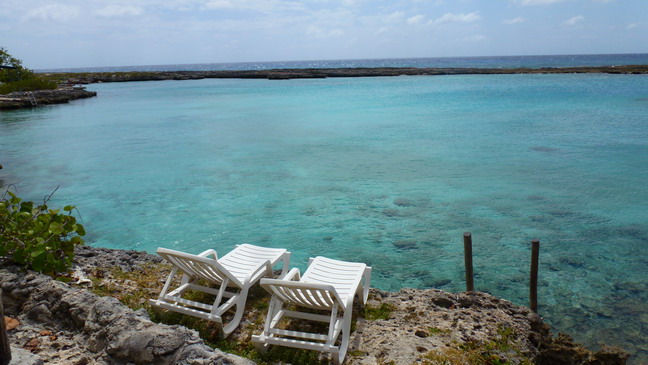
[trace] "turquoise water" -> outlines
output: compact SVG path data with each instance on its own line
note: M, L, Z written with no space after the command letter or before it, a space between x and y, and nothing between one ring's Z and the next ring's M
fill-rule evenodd
M591 346L601 343L618 344L633 352L637 363L648 361L648 188L648 75L475 75L453 76L270 81L266 80L198 80L89 85L100 96L63 105L0 113L0 180L15 185L20 196L37 201L60 185L53 203L78 205L92 245L154 252L158 245L193 252L214 248L222 254L241 242L287 248L293 252L293 264L304 269L310 255L366 262L374 267L373 286L387 290L411 287L461 291L464 285L462 232L473 232L476 288L525 305L528 301L528 273L531 238L541 239L539 311L555 329L565 331Z

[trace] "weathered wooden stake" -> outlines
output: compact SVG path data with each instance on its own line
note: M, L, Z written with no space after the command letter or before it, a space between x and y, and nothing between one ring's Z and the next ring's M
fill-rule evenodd
M4 318L4 311L2 303L2 290L0 290L0 365L7 365L11 360L10 344L8 338Z
M532 242L532 254L531 263L530 286L530 307L533 311L537 313L538 306L537 295L538 274L539 260L539 253L540 243L538 239L534 239Z
M463 237L464 241L464 256L465 262L466 284L466 291L474 291L473 272L472 247L472 238L470 232L465 232Z

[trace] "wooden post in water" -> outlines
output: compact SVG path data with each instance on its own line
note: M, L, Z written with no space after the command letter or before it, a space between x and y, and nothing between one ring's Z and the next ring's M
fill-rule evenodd
M537 292L538 278L539 256L539 251L540 243L538 239L534 239L532 242L531 272L530 277L530 307L533 311L537 313L538 309Z
M470 232L465 232L463 236L464 242L464 256L465 262L466 284L466 291L474 291L473 272L472 247L472 238Z
M11 360L10 344L8 338L4 318L4 311L2 301L2 291L0 288L0 365L7 365Z

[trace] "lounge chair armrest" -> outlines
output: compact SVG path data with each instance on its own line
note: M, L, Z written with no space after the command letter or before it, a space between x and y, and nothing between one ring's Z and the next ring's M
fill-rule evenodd
M292 281L299 281L301 276L300 274L300 270L297 268L293 268L287 273L283 276L278 277L277 279L281 280Z
M274 279L275 278L265 278L261 279L260 284L262 285L266 283L268 284L275 285L279 284L279 285L284 282L299 282L300 278L300 270L297 268L292 268L285 276Z
M256 276L259 272L264 271L269 274L271 275L272 273L272 265L270 260L266 260L263 264L258 267L258 269L253 272L249 273L245 278L243 282L244 286L247 286L252 280L252 278Z
M266 283L264 282L276 284L287 281L299 281L300 278L299 269L295 267L294 266L287 274L283 276L281 276L275 279L271 278L265 278L261 279L261 284Z
M213 259L218 260L217 253L214 249L208 249L196 256L203 257L207 257L210 255L214 256L213 257Z
M368 266L367 266L364 271L363 276L363 283L361 283L362 293L362 301L363 305L367 303L368 297L371 281L371 276L372 268Z

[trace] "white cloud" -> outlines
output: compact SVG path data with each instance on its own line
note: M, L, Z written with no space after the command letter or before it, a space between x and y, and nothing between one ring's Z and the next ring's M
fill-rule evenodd
M348 6L355 6L360 5L360 4L365 2L365 0L343 0L342 3Z
M526 21L526 19L522 17L518 17L511 19L507 19L503 21L503 24L517 24L522 23Z
M66 22L75 18L79 17L79 9L76 7L64 5L53 4L49 4L33 9L28 12L24 18L24 20L34 19L38 19L46 21L51 20L61 22Z
M533 5L544 5L562 2L566 0L513 0L517 3L519 3L524 6Z
M388 27L383 27L379 28L376 32L377 35L383 34L389 31L391 29Z
M139 15L143 12L142 8L137 7L130 5L111 5L104 8L97 10L96 14L103 17L114 17L135 16Z
M476 12L472 12L467 14L463 13L453 14L455 13L447 13L440 17L432 21L432 20L427 23L432 24L440 24L456 22L467 23L476 21L482 18Z
M312 36L317 38L321 38L338 37L344 35L344 31L341 30L336 28L337 29L326 30L320 27L314 26L316 25L311 25L308 29L307 31L307 35Z
M486 39L486 36L479 34L477 34L472 36L464 38L465 42L466 41L476 42L481 41Z
M637 27L643 23L631 23L626 26L626 29L633 29Z
M231 1L225 0L212 0L204 4L204 8L214 10L223 9L231 9L235 8L235 6Z
M563 24L569 26L573 26L581 22L585 19L583 16L579 15L571 18L564 22Z
M405 15L403 11L396 11L384 17L383 21L386 23L393 23L400 22L404 16Z
M411 17L407 19L407 23L410 24L419 24L424 20L425 16L420 14Z
M186 2L196 1L198 4L202 4L201 8L205 10L221 10L225 9L243 11L250 11L262 13L278 12L281 13L293 11L302 11L308 8L303 3L296 1L266 0L209 0L205 1L201 0L187 0ZM183 0L179 0L175 2L184 3L185 1Z

